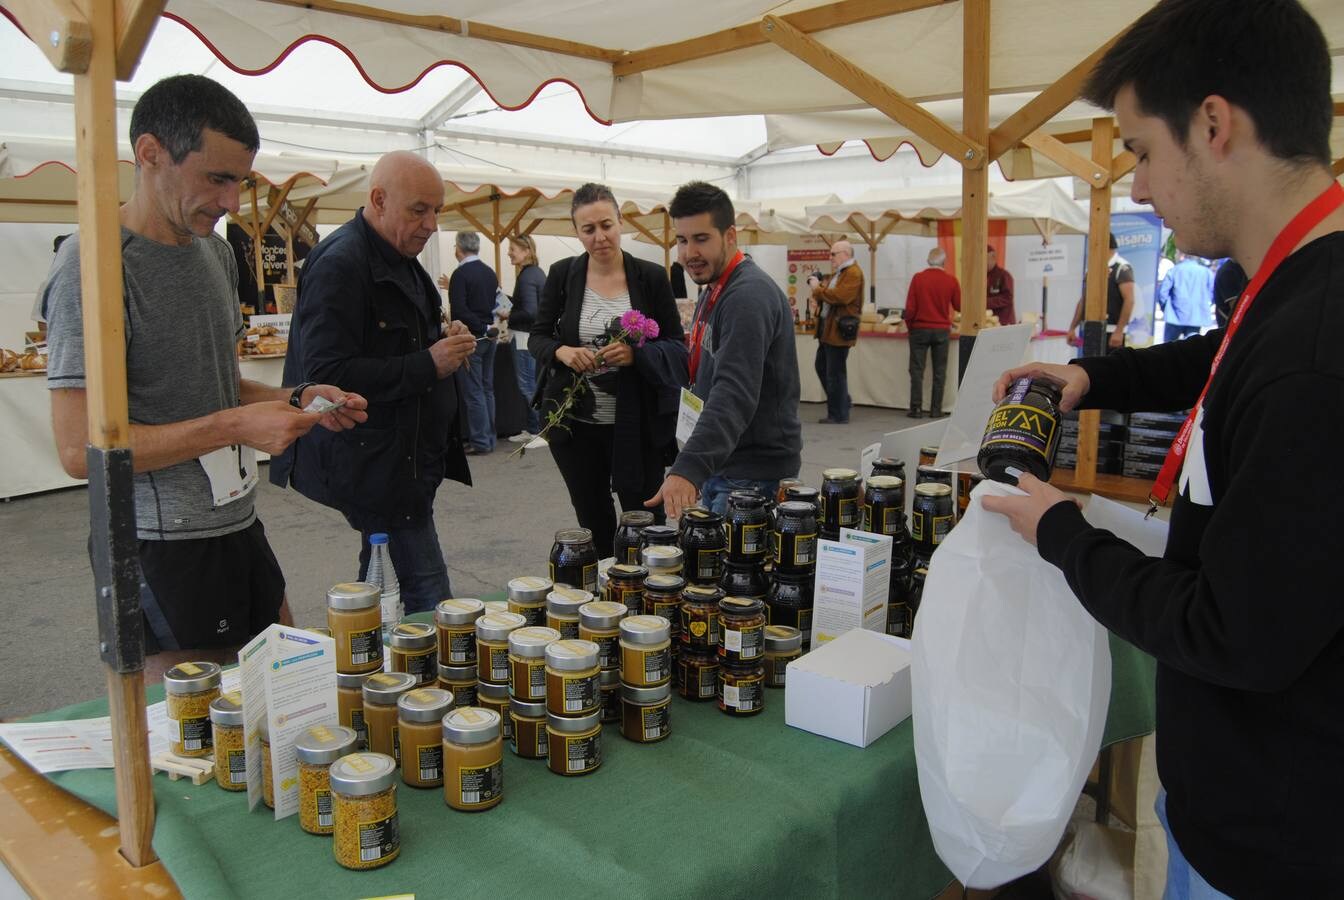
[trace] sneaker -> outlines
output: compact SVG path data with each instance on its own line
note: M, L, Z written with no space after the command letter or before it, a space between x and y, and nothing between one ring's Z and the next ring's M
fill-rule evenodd
M548 447L548 443L543 437L536 436L525 445L526 449L540 449Z
M524 430L516 434L509 437L506 439L512 443L523 443L525 444L533 440L537 436L526 430Z

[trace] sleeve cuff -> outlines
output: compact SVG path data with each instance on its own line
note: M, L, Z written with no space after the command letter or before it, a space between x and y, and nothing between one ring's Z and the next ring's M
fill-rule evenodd
M1078 535L1091 527L1076 504L1071 500L1063 500L1048 509L1038 523L1036 536L1038 551L1043 559L1062 569L1069 543Z
M418 389L431 389L438 379L437 371L431 352L427 349L410 355L407 359L407 373L412 383L416 385Z

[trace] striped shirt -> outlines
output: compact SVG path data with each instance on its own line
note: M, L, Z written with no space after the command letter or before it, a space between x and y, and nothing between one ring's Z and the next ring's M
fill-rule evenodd
M613 298L604 298L590 287L585 288L579 323L579 338L582 346L597 348L596 340L606 334L608 325L612 319L620 316L631 309L628 291ZM615 423L616 389L617 371L615 367L604 367L588 375L587 379L595 401L593 415L578 420L595 424L610 425Z

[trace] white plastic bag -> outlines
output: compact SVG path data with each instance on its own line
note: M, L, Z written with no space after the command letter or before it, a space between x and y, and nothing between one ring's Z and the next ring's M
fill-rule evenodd
M1055 851L1099 749L1108 706L1111 669L1106 631L1085 612L1058 570L1040 558L1036 549L1013 532L1005 516L984 512L982 496L1016 494L1018 489L986 480L974 491L966 514L936 552L930 566L913 636L912 688L914 741L922 800L936 852L964 886L990 889L1039 868Z

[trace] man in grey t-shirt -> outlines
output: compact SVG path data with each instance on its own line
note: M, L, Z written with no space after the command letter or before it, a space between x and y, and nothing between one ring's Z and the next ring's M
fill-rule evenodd
M183 659L224 659L272 621L289 621L282 574L254 512L250 491L256 477L251 448L277 454L319 422L336 431L366 419L364 399L324 384L277 388L241 379L235 345L244 333L237 297L237 273L230 248L213 231L225 212L238 210L240 184L248 175L260 140L254 122L240 100L204 76L183 75L161 80L139 98L129 130L136 163L135 193L121 211L127 382L147 651L157 655L146 668L157 671ZM64 469L74 477L87 477L85 452L88 441L78 234L60 248L45 291L49 354L48 378L56 443ZM302 409L320 395L345 406L323 416Z

